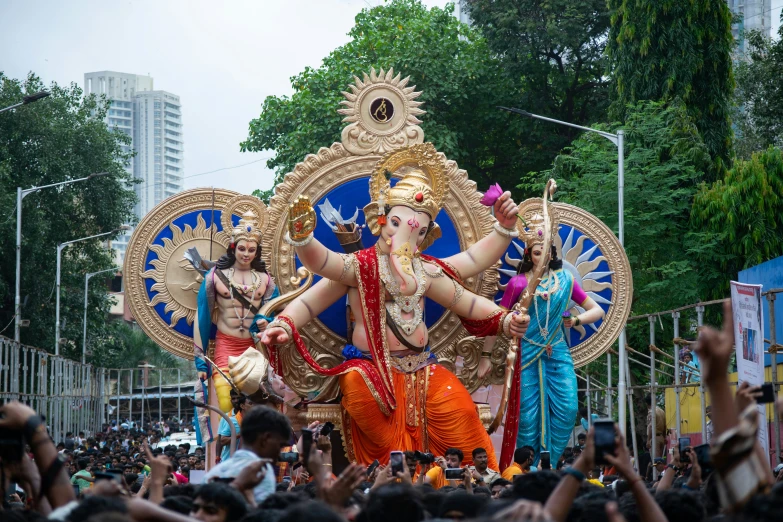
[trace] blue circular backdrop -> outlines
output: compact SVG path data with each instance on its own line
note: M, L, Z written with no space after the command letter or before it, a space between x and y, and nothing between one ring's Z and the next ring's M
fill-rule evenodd
M203 209L189 212L175 219L171 222L181 230L185 230L185 224L195 229L198 225L198 216L201 215L206 224L207 230L212 226L213 212L211 208ZM194 329L193 324L188 324L186 319L182 318L173 326L174 330L181 334L192 338ZM165 226L155 237L151 244L164 246L164 239L173 239L173 234L169 226ZM166 303L158 303L153 307L157 315L168 325L171 319L172 312L165 311ZM150 302L158 292L151 290L156 281L145 277L144 282L147 294L148 302ZM156 268L150 263L159 257L154 251L148 250L145 260L144 271ZM222 231L221 219L222 211L214 209L214 221L217 231ZM238 224L240 218L234 214L232 221L234 225ZM211 339L216 335L216 327L214 324L211 333ZM201 252L202 256L207 257L208 253Z

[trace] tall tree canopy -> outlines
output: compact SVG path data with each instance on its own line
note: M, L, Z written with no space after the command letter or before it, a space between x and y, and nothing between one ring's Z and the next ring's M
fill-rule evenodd
M0 221L0 327L9 327L2 335L13 334L15 266L16 187L29 188L85 177L93 173L108 172L108 175L31 194L23 200L23 223L21 296L24 303L23 317L30 320L30 327L22 329L21 336L23 343L51 350L54 344L55 304L54 291L57 245L67 241L114 230L131 219L135 195L127 186L131 179L123 168L130 157L122 151L122 145L130 142L125 134L110 130L103 121L109 104L92 96L83 99L81 89L73 84L65 88L53 83L49 88L51 96L35 103L0 115L0 208L4 209ZM112 267L112 255L99 240L75 243L63 251L61 321L63 338L75 340L73 356L81 346L84 273ZM0 74L0 106L4 107L20 102L23 96L45 89L44 84L32 74L24 81L11 79ZM106 289L94 283L90 290L89 322L103 322L109 305Z
M697 185L709 163L707 150L682 101L677 98L670 103L645 101L630 105L626 110L625 173L625 245L632 269L634 281L633 313L645 313L674 307L698 300L698 279L685 242L689 231L690 209ZM584 133L555 160L553 170L543 173L542 177L554 177L562 182L557 198L587 210L616 230L618 218L617 169L617 149L611 142L594 133Z
M710 186L704 185L695 197L692 211L694 232L699 241L699 247L696 253L700 263L703 286L710 297L725 297L729 291L729 283L739 271L783 255L783 153L779 148L772 148L754 153L750 160L737 160L724 177Z
M778 32L779 37L777 41L771 40L755 30L747 34L748 52L744 59L738 62L736 73L737 83L736 97L740 106L735 115L738 131L737 155L748 160L752 152L762 150L771 145L783 146L783 68L783 25Z
M552 118L583 125L605 120L609 97L609 81L605 74L607 67L605 49L610 20L606 0L587 0L576 2L570 0L468 0L467 4L474 26L481 31L500 63L501 71L513 89L509 96L514 106ZM565 126L537 123L531 120L521 120L526 138L520 142L530 168L519 172L524 175L531 170L540 170L549 165L553 157L577 135L578 131Z
M613 115L622 121L627 103L639 100L669 100L678 96L684 101L717 167L710 171L716 177L729 162L732 144L730 117L734 83L731 58L734 45L731 29L731 13L725 0L609 0L611 27L608 44L608 53L611 63L611 73L616 84L614 94Z
M513 91L500 63L493 55L480 32L458 21L453 14L453 7L427 9L419 0L394 0L384 5L361 11L356 17L356 23L349 33L350 41L329 54L318 69L308 68L290 80L295 91L292 96L270 96L264 102L261 115L250 122L249 138L240 145L243 151L273 150L276 156L266 164L277 172L276 183L308 154L339 140L342 123L337 111L344 91L355 75L360 75L372 67L388 69L411 76L411 83L424 93L419 99L427 113L421 117L426 139L468 171L481 188L496 181L509 188L516 186L521 173L531 170L521 143L527 139L520 119L501 112L495 107L517 103L520 91Z

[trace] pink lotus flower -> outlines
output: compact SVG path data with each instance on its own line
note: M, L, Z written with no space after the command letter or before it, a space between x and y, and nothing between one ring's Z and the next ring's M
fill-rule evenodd
M499 184L495 183L494 185L490 186L486 193L483 196L479 202L484 205L489 207L493 206L498 199L503 193L503 191Z

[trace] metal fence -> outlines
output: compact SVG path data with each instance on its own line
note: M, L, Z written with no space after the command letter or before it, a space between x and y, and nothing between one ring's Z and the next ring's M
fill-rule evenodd
M182 414L192 419L192 407L185 397L193 395L193 380L189 372L176 368L152 368L148 367L117 369L100 368L51 354L43 350L18 343L0 335L0 403L15 400L21 401L45 416L52 438L57 442L64 440L66 434L83 432L88 436L100 431L105 424L120 423L127 419L142 428L173 415L182 420Z
M641 445L637 444L633 396L634 390L642 390L650 394L654 405L658 406L658 392L673 388L674 404L674 426L676 437L680 436L683 422L681 413L682 397L683 392L699 395L701 426L701 440L706 442L706 390L699 376L699 367L685 363L680 359L679 350L687 344L696 344L680 337L680 313L686 310L696 309L696 327L702 327L706 306L721 304L728 299L691 304L677 309L630 317L628 322L647 320L649 324L649 345L645 351L627 346L628 362L645 368L650 372L650 382L642 386L628 386L626 391L633 450L638 463ZM602 382L578 369L579 393L584 393L589 421L591 413L598 413L602 416L612 416L612 405L616 397L617 388L611 384L612 366L612 355L618 355L613 349L607 355L607 383ZM775 304L777 293L783 293L782 288L774 288L762 293L768 303L770 339L764 339L771 362L771 379L775 400L779 395L780 382L777 377L777 351L781 347L776 340ZM780 421L777 409L773 407L771 418L767 419L772 426L770 445L770 456L773 463L781 462ZM674 339L664 341L661 346L672 347L673 355L656 346L656 323L660 323L665 318L672 318ZM654 436L651 441L651 454L659 454ZM657 384L661 376L667 377L673 384L667 385ZM656 432L656 415L651 415L652 433ZM625 368L626 380L630 383L629 368Z
M193 419L193 405L186 399L193 396L195 380L190 372L177 368L151 368L143 366L139 368L106 369L107 384L105 397L110 413L107 418L109 423L114 422L118 425L126 419L142 428L157 422L162 422L168 418L175 417L187 424Z
M45 417L51 434L55 441L62 441L67 431L76 434L80 431L94 433L105 421L103 403L105 370L58 356L54 356L45 351L17 343L10 339L0 336L0 401L18 400L27 404Z

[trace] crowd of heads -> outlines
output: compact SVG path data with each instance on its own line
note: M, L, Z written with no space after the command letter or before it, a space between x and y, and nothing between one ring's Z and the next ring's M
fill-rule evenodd
M80 431L77 436L67 431L63 440L57 443L56 448L61 455L70 479L80 471L86 471L94 480L97 475L109 474L122 476L126 486L131 493L136 493L140 489L144 479L149 473L148 460L142 447L145 440L151 447L151 453L156 456L165 456L171 463L171 480L179 484L187 484L191 470L205 470L206 465L204 448L186 442L177 444L167 443L165 433L176 433L180 428L180 422L175 419L167 419L162 422L154 422L146 429L131 427L134 423L122 422L118 428L116 423L103 426L103 431L87 437ZM161 429L164 423L168 429Z
M744 482L755 485L744 498L737 497L737 483L729 483L730 468L740 466L749 455L739 452L727 468L706 469L692 448L671 448L664 458L652 458L648 474L634 468L627 441L616 425L615 446L606 455L596 451L595 426L580 436L548 470L533 447L517 447L512 458L518 474L507 479L488 467L488 448L477 448L467 453L452 447L439 456L420 451L405 451L400 459L389 458L369 465L350 464L343 469L332 470L331 438L319 434L318 427L308 426L315 433L311 451L283 467L278 456L298 445L288 417L267 406L255 405L244 414L241 432L242 452L210 469L205 482L196 484L187 479L205 464L203 449L186 444L172 445L162 440L160 431L106 427L106 431L90 436L67 434L63 441L51 441L34 411L18 402L0 406L0 428L3 434L21 432L26 445L21 460L0 448L0 469L5 493L2 521L54 519L72 521L172 521L323 522L347 520L389 522L432 520L472 520L662 522L717 520L751 522L780 519L783 514L783 465L770 470L751 468ZM716 422L734 411L734 425L741 424L744 402L728 408L719 391L726 377L707 344L700 355L711 393ZM730 423L717 424L715 433L730 431ZM742 390L736 401L750 400ZM264 490L264 484L273 478L271 489ZM462 470L455 477L444 472Z

